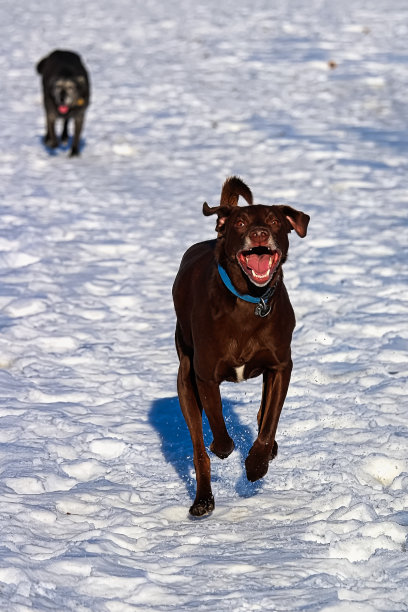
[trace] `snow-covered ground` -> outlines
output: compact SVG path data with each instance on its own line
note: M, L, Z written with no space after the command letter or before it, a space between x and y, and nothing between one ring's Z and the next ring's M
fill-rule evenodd
M186 610L388 612L408 610L408 404L407 399L408 299L407 266L408 144L408 6L405 0L292 0L210 0L195 4L187 0L69 0L0 2L1 59L0 242L0 534L0 609L8 611L153 612ZM226 419L237 449L226 461L211 458L216 508L212 516L195 522L187 517L195 487L191 442L176 399L177 358L173 345L174 316L170 290L182 253L191 243L213 237L214 221L200 215L204 199L215 206L225 177L240 174L261 203L287 202L311 215L310 231L303 241L293 235L285 277L298 322L293 344L294 374L278 429L279 454L264 480L254 484L245 481L244 459L255 435L261 381L223 385ZM81 159L68 159L68 148L50 156L41 145L44 123L36 61L56 47L78 50L90 70L93 88Z

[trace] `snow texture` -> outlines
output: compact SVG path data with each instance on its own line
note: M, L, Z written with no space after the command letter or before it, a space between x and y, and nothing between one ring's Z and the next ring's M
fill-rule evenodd
M408 611L407 305L408 99L408 6L405 0L322 0L187 1L185 0L0 2L1 57L0 246L0 530L0 609L9 611L150 612L189 610L371 612ZM231 174L242 176L260 203L287 203L311 215L310 231L303 241L293 234L284 276L298 320L293 342L294 372L278 430L279 454L262 482L246 482L243 462L256 434L256 414L260 397L260 380L222 386L227 424L237 449L226 461L211 457L216 508L211 518L192 520L187 517L195 487L191 442L176 397L177 356L172 342L175 322L170 290L182 254L191 243L214 237L214 222L200 214L204 199L216 206L224 179ZM50 153L43 147L44 119L36 61L57 47L80 52L92 78L92 103L87 115L80 159L70 159L68 147ZM212 438L205 422L206 444Z

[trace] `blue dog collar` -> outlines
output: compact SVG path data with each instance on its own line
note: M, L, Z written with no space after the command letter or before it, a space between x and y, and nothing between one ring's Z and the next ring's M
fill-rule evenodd
M237 297L245 301L259 304L261 298L252 296L248 294L242 294L237 291L233 285L231 280L228 275L225 269L218 263L218 270L221 278L224 284L229 290L232 293Z
M240 294L235 288L225 269L218 263L218 271L222 281L229 291L238 298L251 303L257 304L255 311L255 315L262 317L267 316L271 310L271 306L269 302L275 292L278 281L271 287L260 297L255 297L248 294Z

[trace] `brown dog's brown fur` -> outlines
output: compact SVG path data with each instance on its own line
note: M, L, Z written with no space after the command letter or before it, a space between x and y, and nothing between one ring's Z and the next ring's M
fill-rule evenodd
M286 259L288 248L288 234L293 228L301 238L306 235L309 219L307 215L288 206L276 206L252 205L252 192L238 177L230 177L223 185L219 206L211 208L205 203L202 210L205 215L217 214L217 239L195 244L184 255L172 290L177 318L176 345L180 363L178 377L178 392L181 408L189 429L193 445L197 485L196 497L189 511L194 517L208 514L214 509L214 500L211 488L210 461L204 444L202 428L202 409L206 413L213 435L210 450L223 459L233 451L234 444L227 431L223 416L219 385L223 380L238 381L263 374L263 390L261 404L258 414L258 435L245 461L247 476L250 481L256 481L267 473L269 461L278 453L275 438L278 422L289 384L292 369L291 339L296 320L283 281L282 265ZM245 267L245 254L266 252L278 254L276 268L266 285L259 286ZM218 269L218 263L225 269L234 287L239 293L259 297L270 287L275 287L270 301L271 311L265 317L255 316L254 304L237 297L223 284ZM247 201L248 206L238 207L239 195ZM244 269L238 261L244 261Z

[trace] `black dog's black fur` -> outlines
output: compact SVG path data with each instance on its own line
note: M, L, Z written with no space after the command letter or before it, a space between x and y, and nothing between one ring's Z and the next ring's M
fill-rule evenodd
M71 152L71 156L79 155L80 149L80 137L83 125L85 113L90 101L90 86L88 73L81 60L80 56L72 51L56 50L38 62L37 67L37 72L42 75L42 79L47 131L44 138L44 142L47 147L56 148L59 144L55 129L56 119L62 119L64 123L61 138L62 143L68 142L68 124L70 119L74 120L75 127Z

